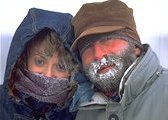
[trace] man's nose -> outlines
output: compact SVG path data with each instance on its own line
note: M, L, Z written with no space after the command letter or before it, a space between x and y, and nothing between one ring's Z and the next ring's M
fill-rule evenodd
M100 60L101 59L107 54L106 50L103 46L99 41L96 41L94 45L94 55L96 60Z

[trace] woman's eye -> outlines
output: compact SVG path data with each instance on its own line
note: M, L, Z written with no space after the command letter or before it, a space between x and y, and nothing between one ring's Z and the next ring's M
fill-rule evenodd
M44 60L40 59L35 59L35 64L38 66L42 66L44 64Z
M66 69L65 65L61 64L60 64L56 65L56 67L57 69L62 71L66 71Z

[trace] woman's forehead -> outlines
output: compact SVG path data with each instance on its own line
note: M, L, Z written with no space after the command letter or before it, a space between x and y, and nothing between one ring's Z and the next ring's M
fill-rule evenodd
M51 48L46 44L47 43L43 41L43 42L35 44L30 48L30 54L37 54L42 55L47 57L50 56L54 56L52 55L58 53L58 51L52 49L52 46Z

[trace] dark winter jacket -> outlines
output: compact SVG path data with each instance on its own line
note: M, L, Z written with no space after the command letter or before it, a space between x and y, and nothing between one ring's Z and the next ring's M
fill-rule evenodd
M27 15L19 26L15 33L13 38L12 41L8 55L6 68L5 74L4 81L3 85L0 86L0 120L32 120L39 119L41 118L36 118L34 117L36 113L39 114L38 111L34 111L25 104L24 105L24 100L18 101L13 97L8 94L9 89L8 88L8 79L10 75L13 68L24 49L25 44L30 40L39 32L43 29L46 28L52 29L58 33L60 38L68 49L70 48L71 42L74 38L73 29L71 25L72 16L68 13L62 13L49 11L35 8L31 8L28 12L28 14ZM56 107L58 106L52 106L52 109L51 109L45 113L45 120L73 120L75 116L75 113L70 113L69 111L69 107L67 106L66 108L62 109L61 110ZM41 107L37 104L33 105L36 107Z

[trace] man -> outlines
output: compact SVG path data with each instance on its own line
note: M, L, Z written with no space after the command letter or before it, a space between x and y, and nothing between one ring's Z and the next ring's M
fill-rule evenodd
M77 53L81 59L83 66L84 71L91 82L94 86L93 88L95 91L92 97L87 101L80 103L78 108L79 110L77 114L76 120L146 120L164 120L168 119L167 109L168 107L168 93L167 95L168 87L168 71L160 66L159 61L156 55L152 50L148 44L142 45L138 34L136 30L136 26L133 15L133 10L126 5L122 2L117 0L109 0L109 1L93 3L88 3L83 5L74 17L73 22L76 38L72 46L73 51Z

